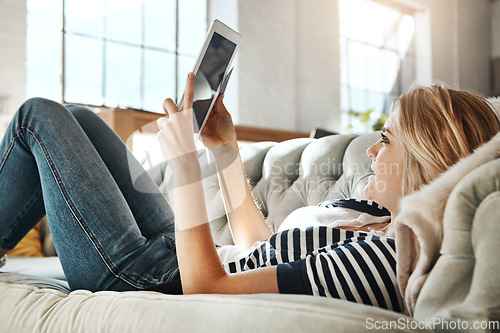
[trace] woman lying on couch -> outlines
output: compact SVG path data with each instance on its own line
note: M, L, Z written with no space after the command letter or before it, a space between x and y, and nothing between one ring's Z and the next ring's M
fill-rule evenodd
M15 246L32 227L46 214L57 251L71 289L106 290L155 290L167 293L211 293L234 294L261 293L298 293L339 298L401 311L402 303L396 280L395 246L390 222L378 218L385 212L376 204L354 207L372 214L374 223L359 227L345 226L336 228L336 221L323 222L330 212L326 207L320 222L316 213L318 207L302 208L299 214L292 213L274 236L265 222L250 193L239 155L234 127L220 97L202 134L202 140L215 156L224 200L235 246L217 249L212 239L206 211L201 172L192 135L192 108L194 77L191 73L188 77L183 107L180 111L170 98L164 102L166 117L159 120L159 140L174 175L174 193L172 210L154 182L135 160L131 160L123 142L90 110L74 105L65 106L39 98L28 100L16 113L0 146L0 257ZM397 99L395 108L382 131L382 137L367 150L374 171L364 191L367 198L387 208L392 220L397 216L399 199L432 180L499 131L498 120L486 102L478 96L437 86L415 88ZM143 175L133 183L131 177L132 170ZM349 205L349 201L340 201L322 205Z

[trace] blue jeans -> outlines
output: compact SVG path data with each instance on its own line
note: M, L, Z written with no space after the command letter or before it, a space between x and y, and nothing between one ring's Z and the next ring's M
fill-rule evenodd
M14 116L0 145L0 248L11 250L46 213L56 249L66 277L71 289L104 290L136 290L150 287L167 282L178 275L174 236L173 212L155 184L119 138L97 115L84 107L73 105L63 106L55 102L40 98L33 98L24 103Z

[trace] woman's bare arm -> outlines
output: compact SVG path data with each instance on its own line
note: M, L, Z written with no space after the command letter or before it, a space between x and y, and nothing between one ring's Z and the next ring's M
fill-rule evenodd
M225 146L213 149L218 171L219 182L229 223L235 244L241 245L249 247L256 241L263 241L272 236L272 232L267 224L255 202L250 190L239 152L238 147L229 147Z
M176 244L179 267L184 294L213 293L227 294L268 293L278 293L277 276L276 267L268 267L230 275L225 272L215 248L207 216L200 170L193 171L193 163L189 167L178 170L176 178L181 186L174 186L174 203L173 207L176 227ZM200 181L192 182L192 179L197 173ZM186 177L190 178L189 185L185 185Z
M270 237L272 233L255 202L250 191L240 156L236 138L236 132L231 117L223 103L223 96L219 96L213 110L202 132L201 138L205 145L213 152L216 162L218 171L218 175L226 211L235 244L242 245L249 247L256 241L263 241Z
M192 107L194 91L194 76L191 72L188 77L184 98L183 110L179 111L174 102L170 99L165 100L164 107L167 117L158 121L160 129L158 136L163 153L173 171L174 176L173 205L175 220L176 245L179 267L184 293L251 293L278 292L277 281L277 271L275 267L265 268L238 274L230 275L226 274L217 253L210 230L204 195L201 170L198 160L192 133ZM242 168L240 161L236 166L235 170L239 170L238 165ZM238 177L244 181L244 173ZM228 176L234 176L231 171ZM234 170L230 165L229 170Z

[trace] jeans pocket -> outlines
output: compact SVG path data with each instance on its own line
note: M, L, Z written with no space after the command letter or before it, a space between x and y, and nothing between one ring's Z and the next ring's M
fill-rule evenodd
M175 253L176 253L176 247L175 240L174 238L167 235L161 235L163 238L168 249L169 249Z
M177 258L175 250L175 241L172 237L165 235L160 235L144 244L145 249L129 264L125 267L119 275L122 279L139 286L143 288L167 282L177 267Z

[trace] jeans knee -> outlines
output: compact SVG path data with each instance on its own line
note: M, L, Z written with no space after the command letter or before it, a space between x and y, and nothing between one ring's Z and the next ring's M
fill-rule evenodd
M47 110L57 109L62 107L62 105L52 100L40 97L35 97L27 99L21 107L21 109L28 110L44 110L39 112L44 112Z
M71 122L72 117L67 109L59 103L51 100L39 97L27 99L18 111L16 117L19 125L20 124L24 123L36 128L42 124L52 127L57 128L58 126L62 126L66 123Z
M51 100L39 97L35 97L29 99L25 101L18 111L16 117L20 123L31 123L35 119L39 119L52 120L58 117L62 112L60 111L65 108L60 104Z
M86 119L93 119L96 115L94 112L86 107L74 104L70 104L65 106L76 119L81 123L81 120Z

